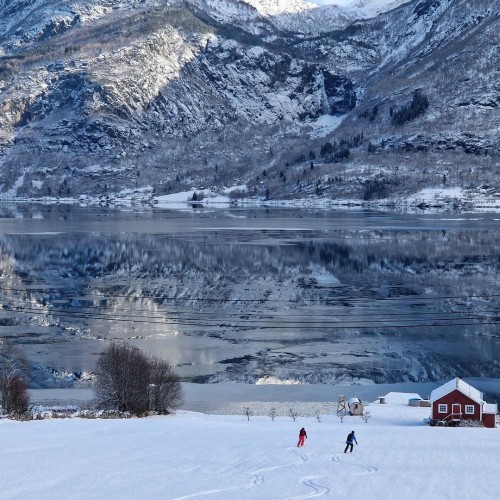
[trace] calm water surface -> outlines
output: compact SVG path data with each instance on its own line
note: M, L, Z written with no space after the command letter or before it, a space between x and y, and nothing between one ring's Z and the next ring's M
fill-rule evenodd
M184 211L63 207L4 206L0 208L0 334L23 346L36 366L32 385L53 386L79 383L83 373L92 372L100 353L110 340L124 339L148 352L171 360L184 380L202 382L236 382L289 381L313 383L428 382L457 376L500 378L500 237L499 215L403 214L290 209L188 209Z

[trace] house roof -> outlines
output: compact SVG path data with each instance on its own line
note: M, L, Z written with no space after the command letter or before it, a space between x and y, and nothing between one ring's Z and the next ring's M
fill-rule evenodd
M485 403L483 406L483 415L484 413L491 414L497 414L498 412L498 407L496 403Z
M462 380L458 378L453 379L432 391L431 394L430 401L433 402L439 399L455 390L457 390L479 404L483 403L482 393Z
M423 398L419 394L415 393L390 392L389 392L384 396L386 404L408 405L410 399L417 399L421 400Z

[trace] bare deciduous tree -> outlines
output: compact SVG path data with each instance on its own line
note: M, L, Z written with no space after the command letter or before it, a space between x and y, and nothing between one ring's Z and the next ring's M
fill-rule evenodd
M290 406L287 413L290 418L295 422L299 415L298 411L295 408L291 407Z
M244 414L246 415L248 422L250 419L250 418L253 414L252 410L248 406L244 408Z
M7 414L22 415L28 411L29 403L28 385L20 375L15 375L10 378L6 386L5 393L4 403L3 405Z
M182 390L179 379L170 364L163 360L155 358L149 358L138 349L126 343L111 344L103 353L97 364L97 379L95 385L96 404L99 408L115 408L122 412L129 412L136 415L145 414L149 409L163 414L172 411L182 403Z
M273 422L274 421L276 416L277 416L277 410L275 406L271 407L268 413L268 414L271 418Z
M361 415L361 417L365 422L366 423L367 423L371 416L370 412L366 411Z
M29 371L29 363L23 351L18 347L13 345L5 339L0 339L0 401L4 411L8 414L22 414L27 412L29 403L28 386L25 379L27 378Z
M103 408L115 408L123 412L127 411L134 414L143 414L149 409L149 396L148 391L151 368L148 359L140 350L125 343L117 344L112 343L103 353L97 364L95 391L97 406Z
M151 401L150 409L160 414L167 414L172 412L182 404L183 398L183 393L179 378L172 367L167 361L156 358L151 359L151 377L150 381Z

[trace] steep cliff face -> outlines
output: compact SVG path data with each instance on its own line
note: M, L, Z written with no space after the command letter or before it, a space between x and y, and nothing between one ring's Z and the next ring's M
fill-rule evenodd
M416 4L409 4L405 9L405 22L396 27L398 36L390 41L383 56L383 62L378 71L371 74L366 83L367 92L364 97L364 109L377 105L379 114L374 121L377 125L373 140L386 144L385 149L401 148L411 150L412 145L424 147L431 151L445 149L476 153L482 148L482 154L499 155L499 143L494 140L500 95L494 68L499 63L498 48L499 39L498 32L500 6L498 2L480 1L473 3L424 1ZM411 93L420 88L429 100L429 107L421 117L398 124L393 115L411 101ZM345 125L354 127L360 112L352 115Z
M464 186L475 179L470 170L478 165L483 181L493 183L499 150L497 120L500 92L497 84L499 1L427 0L393 3L394 9L370 19L356 20L356 11L331 8L319 9L305 2L236 1L102 2L97 0L64 2L14 0L0 3L0 191L2 198L101 195L132 189L161 194L200 187L244 183L253 195L262 196L270 190L275 198L304 196L304 186L319 186L322 197L365 197L372 178L382 175L385 188L374 197L406 194L436 182L442 175ZM402 155L427 151L425 175L416 175L413 156L394 176L395 184L386 183L387 172L401 165ZM422 92L428 104L422 107L411 103L416 91ZM344 173L332 182L332 171L340 161ZM319 166L302 183L311 159ZM452 161L459 166L455 169L441 168ZM262 171L268 171L265 184L262 180Z

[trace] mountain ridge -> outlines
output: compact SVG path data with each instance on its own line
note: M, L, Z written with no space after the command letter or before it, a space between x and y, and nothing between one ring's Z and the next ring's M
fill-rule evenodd
M77 198L82 195L109 196L127 190L139 190L146 197L208 187L216 191L230 185L245 184L243 196L264 199L319 198L398 201L424 188L450 186L462 188L497 185L499 145L497 123L500 92L497 81L499 1L480 0L471 5L463 0L413 0L369 19L343 18L332 31L331 17L325 20L326 31L313 33L283 31L276 18L240 16L229 23L203 0L159 2L18 2L0 3L0 111L0 198ZM424 93L429 105L425 110L412 109L415 91ZM256 14L255 4L228 0L223 4ZM324 117L340 118L324 128Z

